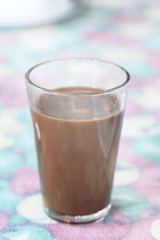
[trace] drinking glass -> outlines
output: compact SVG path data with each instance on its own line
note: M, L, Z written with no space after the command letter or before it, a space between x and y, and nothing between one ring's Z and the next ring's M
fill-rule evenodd
M59 221L70 223L85 223L103 219L108 213L111 207L111 195L119 143L126 102L128 84L130 77L128 72L123 68L113 63L97 59L77 58L68 58L48 61L35 66L26 72L26 85L31 113L34 132L37 155L39 172L44 206L44 210L50 217Z

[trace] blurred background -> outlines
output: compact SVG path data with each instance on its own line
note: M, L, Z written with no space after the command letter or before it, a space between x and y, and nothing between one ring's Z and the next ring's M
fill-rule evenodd
M160 19L159 15L160 9L160 4L158 0L144 0L140 1L134 0L126 0L120 1L114 0L110 1L106 0L37 0L32 1L22 0L8 0L4 1L0 0L0 84L12 82L13 86L10 94L3 91L3 104L7 104L7 96L14 95L14 84L21 84L15 88L17 89L24 84L23 76L26 70L30 67L40 62L50 59L64 57L84 56L100 58L106 60L112 61L125 67L130 73L132 78L131 85L135 87L139 87L145 83L145 86L152 84L159 74L159 68L160 30L159 26ZM22 92L18 90L18 95L16 92L13 100L10 104L14 105L14 101L18 98L19 105L23 105L23 100L19 101Z
M118 161L118 167L114 184L113 204L120 203L120 210L110 217L118 226L118 222L114 221L118 215L123 222L121 233L126 231L127 221L131 224L127 234L132 235L126 239L137 239L137 235L142 240L150 239L151 233L153 237L159 236L160 222L155 223L156 219L160 219L160 164L160 64L160 0L154 0L45 0L0 0L0 189L1 193L0 208L0 229L4 229L4 235L12 240L11 232L6 230L6 225L8 229L16 227L15 234L20 235L22 222L26 222L25 234L35 234L33 239L40 239L40 235L35 236L38 231L38 225L34 225L30 228L31 223L26 220L36 222L43 221L42 216L33 214L29 215L29 205L25 205L26 213L19 210L15 211L19 203L27 196L39 191L39 187L37 171L37 165L31 123L26 94L24 76L26 71L34 65L46 60L65 57L85 57L98 58L116 63L127 69L131 76L126 113L123 128ZM51 239L44 236L49 233L47 226L39 226L43 233L43 239ZM120 228L117 227L114 233L115 239L120 239ZM109 238L102 236L105 230L102 226L101 231L102 235L94 238L101 240ZM63 231L57 232L57 237L60 232L63 236ZM85 239L89 239L90 231ZM70 236L69 240L75 239ZM72 231L68 231L68 236ZM112 236L107 232L107 236Z

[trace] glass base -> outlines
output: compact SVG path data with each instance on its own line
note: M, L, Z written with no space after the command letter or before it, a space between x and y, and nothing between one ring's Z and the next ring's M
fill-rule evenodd
M76 224L81 223L87 223L95 221L100 221L104 219L108 214L111 208L111 204L110 204L103 209L97 212L92 214L84 215L68 215L62 214L58 212L52 210L46 207L44 207L44 211L45 211L47 215L55 220L66 223L72 223Z

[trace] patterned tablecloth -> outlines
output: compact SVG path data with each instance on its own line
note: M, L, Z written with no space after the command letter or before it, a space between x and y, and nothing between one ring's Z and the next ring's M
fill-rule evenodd
M160 0L151 0L124 0L118 1L92 0L82 14L68 21L39 27L25 28L0 28L0 35L0 240L10 239L15 240L134 240L160 239ZM94 57L112 61L125 67L131 75L126 113L123 128L112 197L112 209L108 217L101 222L83 225L73 225L58 223L48 218L43 212L35 149L33 137L31 120L26 96L24 75L26 70L33 65L49 59L68 56L81 56Z

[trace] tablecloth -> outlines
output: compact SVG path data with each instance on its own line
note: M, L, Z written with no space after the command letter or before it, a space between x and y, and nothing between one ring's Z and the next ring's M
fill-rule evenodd
M82 13L71 19L58 23L52 23L48 25L24 28L0 28L0 35L0 240L10 239L15 240L135 240L143 240L160 239L160 0L148 0L124 0L118 1L90 0ZM47 217L43 211L34 141L30 114L26 95L24 74L28 68L40 62L50 59L65 57L78 57L76 56L98 58L111 61L121 65L129 71L131 78L126 111L118 157L111 202L112 208L108 216L102 221L89 224L74 225L59 223Z

